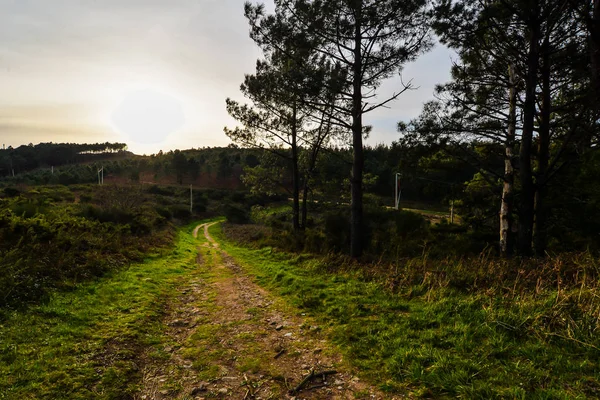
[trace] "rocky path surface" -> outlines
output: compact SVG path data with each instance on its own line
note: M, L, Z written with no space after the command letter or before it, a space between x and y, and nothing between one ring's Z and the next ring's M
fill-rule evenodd
M215 398L244 399L392 399L357 378L348 368L335 348L327 342L319 327L306 317L291 310L255 283L233 259L221 250L208 231L210 224L202 224L194 229L194 236L204 233L198 240L198 272L183 282L178 299L165 312L168 341L158 345L159 349L146 355L143 384L139 399L211 399Z

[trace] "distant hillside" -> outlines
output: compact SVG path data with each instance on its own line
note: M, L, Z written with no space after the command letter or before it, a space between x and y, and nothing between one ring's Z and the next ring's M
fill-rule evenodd
M197 188L229 189L233 190L250 189L260 193L285 194L291 196L291 170L289 149L279 148L276 154L265 149L243 148L232 145L226 147L200 148L162 152L148 156L139 156L125 150L126 144L61 144L44 143L37 145L21 146L15 149L0 150L0 186L18 185L81 184L98 182L98 170L103 169L104 184L193 185ZM415 202L429 210L447 210L450 200L457 199L465 183L472 179L478 170L463 162L452 160L445 154L421 145L409 147L395 144L390 146L365 147L365 192L379 197L381 201L373 198L369 199L370 203L393 205L395 175L399 172L402 176L402 200L405 207L413 207L406 202ZM322 151L308 184L310 197L317 200L348 201L351 152L348 148L328 147ZM302 168L306 168L306 149L300 148L300 159ZM494 160L497 169L503 168L502 159L498 158Z
M126 150L127 145L123 143L107 143L86 144L64 143L48 143L24 145L15 148L10 147L0 149L0 177L4 177L13 176L46 167L49 168L82 163L130 157L134 154Z
M241 178L243 168L257 166L261 150L243 149L235 147L209 148L162 152L149 156L139 156L125 150L126 144L61 144L43 143L38 145L22 146L0 150L0 181L9 184L20 184L33 185L94 183L98 181L98 170L103 167L104 183L133 184L133 183L174 185L181 184L192 184L196 187L238 189L244 187Z

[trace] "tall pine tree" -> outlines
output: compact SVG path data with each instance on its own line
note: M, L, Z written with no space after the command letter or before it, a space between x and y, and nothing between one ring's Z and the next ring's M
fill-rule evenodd
M376 97L376 91L382 81L401 72L404 65L431 47L430 26L426 0L275 0L278 6L285 8L296 24L301 27L319 44L317 50L347 72L346 85L341 85L341 101L335 104L332 110L336 115L335 122L351 132L353 153L351 181L351 256L360 257L363 251L363 180L364 158L363 137L368 131L363 122L363 115L388 104L410 88L410 83L401 87L390 98L380 99Z

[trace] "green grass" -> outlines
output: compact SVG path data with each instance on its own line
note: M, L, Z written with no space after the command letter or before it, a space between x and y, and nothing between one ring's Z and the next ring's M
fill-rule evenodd
M227 252L258 278L259 283L287 299L291 304L319 321L352 364L359 369L364 377L388 392L428 398L472 398L563 399L596 398L600 397L599 336L593 327L597 325L598 310L579 316L580 304L571 304L594 292L565 293L547 289L540 293L525 293L514 296L502 296L481 291L466 292L446 287L429 288L426 284L408 286L395 295L384 289L382 284L356 271L328 273L320 261L310 256L279 253L269 248L247 249L226 241L220 225L211 227L211 233Z
M292 210L292 201L287 201L278 204L272 205L267 206L269 207L256 206L252 208L251 215L252 219L256 221L264 221L274 216L291 214Z
M424 202L405 200L401 200L400 205L402 209L413 211L419 211L426 212L432 214L449 214L449 207L441 204L423 203Z
M437 211L424 209L406 208L403 207L402 210L414 212L425 215L432 215L444 217L449 217L451 212L447 211Z
M191 236L192 225L179 231L174 248L165 255L157 255L127 269L94 282L81 285L70 293L57 293L45 304L32 307L28 310L12 312L0 325L0 399L98 399L131 398L137 391L142 376L141 365L147 349L155 349L149 356L160 357L159 346L164 339L161 321L166 303L175 293L175 289L183 276L194 273L197 242Z
M505 398L568 399L600 397L599 369L600 343L597 327L599 310L590 306L599 295L596 289L544 289L537 294L524 292L508 296L482 291L462 292L443 285L412 284L393 295L371 275L370 279L356 269L329 273L321 261L310 256L279 253L269 248L253 250L225 242L220 225L210 229L226 251L256 276L259 283L281 296L298 311L312 316L365 378L391 393L436 398ZM82 284L70 293L55 293L47 303L8 314L0 323L0 399L98 399L131 398L138 393L144 364L149 361L169 366L169 354L163 350L169 343L163 322L166 305L177 305L177 288L194 276L207 282L228 278L229 270L196 268L197 245L206 243L201 231L197 241L191 237L192 226L180 230L172 250L91 283ZM221 374L219 364L234 357L229 348L215 343L215 330L228 328L214 325L209 314L218 312L213 291L207 289L203 300L196 305L209 312L182 348L182 354L194 362L193 368L199 379L209 380ZM254 344L256 337L241 329L233 339L248 357L235 362L239 371L265 370L270 360ZM201 247L201 254L207 267L219 263L221 257L215 249ZM249 308L248 313L260 319L260 310ZM175 378L171 384L173 393L181 390Z

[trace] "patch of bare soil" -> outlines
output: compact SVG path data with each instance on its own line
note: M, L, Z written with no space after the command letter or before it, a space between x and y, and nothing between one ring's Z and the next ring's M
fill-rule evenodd
M242 399L391 399L395 397L383 394L361 380L342 362L342 358L333 346L329 344L318 326L313 326L308 318L290 312L271 295L255 283L234 260L221 250L208 233L208 223L195 228L194 236L202 230L208 241L203 251L211 257L214 279L196 279L182 286L180 298L168 311L165 321L170 344L164 347L165 357L161 360L148 358L144 371L143 387L138 399L162 399L175 398L200 400L217 398ZM206 266L210 260L199 257L198 261Z

